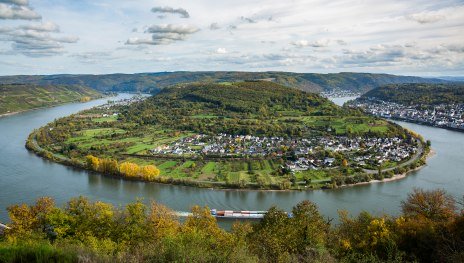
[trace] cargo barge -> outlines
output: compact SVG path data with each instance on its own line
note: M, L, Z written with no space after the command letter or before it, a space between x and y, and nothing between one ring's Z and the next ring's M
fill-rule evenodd
M250 211L246 210L242 211L224 210L211 209L211 215L217 218L221 218L242 219L260 219L264 218L264 217L267 212L268 211ZM292 213L287 213L288 217L293 217Z

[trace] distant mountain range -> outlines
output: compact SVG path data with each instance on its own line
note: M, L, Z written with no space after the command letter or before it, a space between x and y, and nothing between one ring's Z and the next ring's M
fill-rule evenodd
M275 72L240 72L222 71L220 72L169 72L126 74L88 75L30 75L0 76L0 84L24 84L47 85L78 85L90 87L99 91L136 92L145 92L154 93L168 86L180 83L201 82L215 83L220 82L232 82L244 80L267 80L306 91L315 92L329 91L333 89L339 89L357 92L366 92L376 87L388 84L413 83L443 83L448 81L436 78L425 78L410 76L401 76L385 74L357 73L344 72L327 74L307 73Z
M438 77L436 78L441 79L454 82L464 82L464 76L440 76L442 77Z

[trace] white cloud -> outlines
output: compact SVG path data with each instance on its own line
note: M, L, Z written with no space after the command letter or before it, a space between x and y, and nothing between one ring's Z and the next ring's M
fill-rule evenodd
M50 22L47 22L39 24L35 24L23 25L18 28L25 30L29 30L43 32L59 32L60 30L58 25L54 23Z
M189 18L190 16L186 9L181 8L163 7L155 7L150 10L154 13L171 14L178 14L183 18Z
M22 25L17 27L4 27L0 28L0 41L11 43L11 49L10 53L19 53L31 57L50 56L62 54L65 52L63 43L64 44L76 43L79 38L74 36L62 36L51 33L59 33L59 26L50 22L44 22L46 23Z
M15 4L13 5L23 6L27 6L29 5L29 1L27 0L0 0L0 3Z
M41 19L41 15L37 13L33 10L26 6L22 6L10 5L0 3L0 19L23 20L36 20Z
M181 41L186 39L188 35L198 32L199 30L197 27L189 25L181 25L165 24L160 25L152 25L144 32L152 34L150 38L139 38L137 37L133 38L129 38L126 42L126 44L131 45L139 45L143 44L154 45L160 45L169 44L176 41Z
M219 48L214 51L218 54L224 54L228 53L226 49L227 48Z
M425 24L437 22L441 20L445 19L445 16L439 14L427 12L421 12L423 13L418 13L409 15L406 17L407 19L412 20L421 24Z
M221 28L218 23L214 23L216 22L212 23L211 23L209 27L210 30L217 30Z
M343 40L336 40L337 44L344 46L349 44L345 41Z
M6 19L0 28L0 50L24 54L30 47L37 54L42 54L40 47L52 54L69 54L50 58L26 58L14 55L14 60L18 63L37 65L35 73L56 73L53 68L63 68L64 72L108 73L116 71L120 72L190 70L274 70L308 72L368 71L416 75L464 74L464 54L462 50L462 37L464 33L464 3L460 0L433 1L429 0L388 0L384 1L368 0L363 1L347 0L324 1L320 0L295 0L291 1L269 0L248 1L244 0L224 1L203 0L193 1L176 1L160 0L155 3L159 7L153 14L153 0L129 1L123 0L79 1L31 1L33 8L21 0L0 0L8 9L23 7L43 16L48 21L56 22L56 27L33 23L19 19ZM11 31L33 31L43 41L27 45L20 44L31 37L12 35ZM2 66L2 74L21 73L17 67ZM59 30L79 38L79 45L69 44L77 38L66 39ZM108 63L99 52L112 52L111 57L119 58ZM158 15L163 16L163 25L156 23ZM103 58L91 60L92 55Z
M316 48L323 47L327 47L329 44L329 40L319 40L311 42L312 41L304 40L298 40L300 41L295 41L291 42L291 44L297 47L312 47Z
M153 25L147 29L147 32L156 34L159 33L173 33L185 35L190 34L192 34L200 30L197 27L189 25L181 25L167 24L163 24L161 25Z

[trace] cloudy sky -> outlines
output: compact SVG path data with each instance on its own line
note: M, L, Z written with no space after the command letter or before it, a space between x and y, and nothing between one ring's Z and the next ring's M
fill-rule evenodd
M232 1L202 0L177 1L109 0L0 0L0 75L29 74L88 73L96 74L121 72L126 73L188 70L195 71L218 70L318 72L322 73L346 71L361 72L381 72L405 75L436 76L453 75L464 75L464 0L427 1L423 0L335 0L331 1L321 0L236 0Z

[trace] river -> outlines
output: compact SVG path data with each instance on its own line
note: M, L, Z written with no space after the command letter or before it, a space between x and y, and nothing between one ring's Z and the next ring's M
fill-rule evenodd
M464 133L402 122L398 123L419 133L432 141L432 147L436 154L429 158L427 166L418 171L412 173L404 179L386 183L377 183L332 190L301 191L236 191L218 190L127 181L106 177L43 160L24 148L25 140L31 131L57 118L106 102L106 98L85 103L77 103L22 113L0 119L0 221L4 222L8 221L6 206L19 203L33 203L38 197L45 196L53 197L59 205L66 203L70 198L82 195L94 200L99 200L119 205L123 205L140 197L146 201L155 200L179 211L188 211L192 205L207 205L212 208L246 210L264 210L275 205L287 210L299 202L306 199L316 202L324 215L333 218L337 218L337 210L345 209L354 214L364 210L377 214L385 213L398 214L400 207L400 203L414 187L429 189L443 188L456 197L462 196L464 187ZM129 94L119 94L118 98L128 98Z
M359 97L355 96L351 96L349 97L336 97L328 98L336 104L340 106L343 106L344 103L350 100L353 100Z

